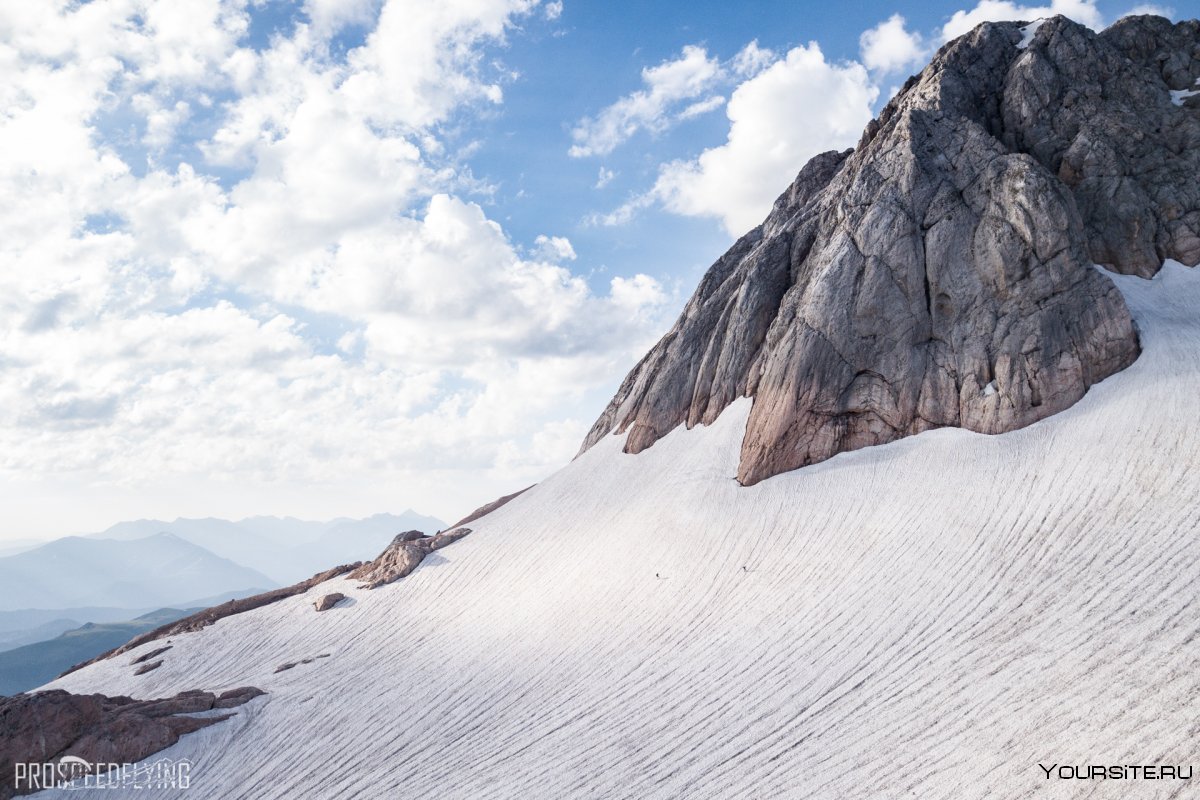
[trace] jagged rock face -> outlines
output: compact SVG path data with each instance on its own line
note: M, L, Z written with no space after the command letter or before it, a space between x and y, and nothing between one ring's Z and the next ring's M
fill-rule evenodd
M1174 25L1159 16L1123 20L1098 36L1075 24L1045 25L1007 75L1001 108L1003 139L1009 147L1030 153L1069 188L1082 218L1091 259L1116 271L1147 277L1156 274L1165 258L1195 266L1200 256L1200 97L1180 98L1178 106L1170 92L1200 89L1200 24L1195 20Z
M1021 23L987 23L948 45L890 102L853 151L820 154L805 166L762 224L742 238L710 269L674 327L631 372L584 442L583 450L611 432L627 433L625 452L639 453L679 424L709 424L740 395L755 398L742 447L738 478L744 485L851 450L947 425L993 434L1018 428L1073 405L1096 382L1131 364L1140 352L1136 331L1119 292L1092 262L1126 273L1151 275L1166 257L1194 266L1200 257L1200 97L1177 104L1171 91L1192 87L1200 77L1200 25L1148 17L1126 18L1099 35L1058 16L1039 25L1028 43Z

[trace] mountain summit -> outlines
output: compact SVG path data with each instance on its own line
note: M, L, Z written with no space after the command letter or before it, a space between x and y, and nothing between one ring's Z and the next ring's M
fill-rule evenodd
M1137 333L1120 293L1094 263L1123 274L1151 276L1167 258L1192 266L1200 261L1200 99L1190 95L1200 81L1200 25L1129 16L1098 34L1063 17L1026 24L985 24L949 44L891 100L853 151L824 153L808 162L762 224L743 237L711 267L675 325L630 373L583 443L583 451L611 432L627 434L626 453L643 451L676 426L710 424L737 397L755 398L741 449L738 478L744 485L848 451L948 425L993 434L1022 427L1077 403L1091 385L1131 364L1140 353Z

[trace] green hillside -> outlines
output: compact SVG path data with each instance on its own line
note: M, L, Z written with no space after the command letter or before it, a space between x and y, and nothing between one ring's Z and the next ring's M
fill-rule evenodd
M163 608L124 622L90 623L65 632L54 638L6 651L0 653L0 695L11 695L33 689L53 679L70 667L123 644L138 635L201 610L197 608L185 609Z

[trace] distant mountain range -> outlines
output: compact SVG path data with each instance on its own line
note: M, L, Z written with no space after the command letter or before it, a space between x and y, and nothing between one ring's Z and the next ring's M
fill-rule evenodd
M375 558L395 534L407 530L418 530L429 534L436 533L447 525L442 520L420 514L410 509L400 514L379 514L363 519L340 518L322 522L273 517L254 517L236 521L212 518L196 519L178 519L172 522L157 520L142 520L119 523L88 538L125 541L143 538L158 533L168 533L207 550L216 555L257 571L281 585L289 585L337 564Z
M11 695L35 688L53 679L67 669L123 644L138 635L196 612L199 608L164 608L125 621L98 623L89 622L50 638L0 653L0 695Z
M99 533L67 537L48 542L11 541L0 549L0 693L52 668L53 674L119 644L132 619L166 608L202 608L302 580L337 564L374 558L398 532L414 529L433 534L446 526L441 520L409 510L399 514L379 514L363 519L340 518L321 522L275 517L256 517L235 521L216 519L139 520L119 523ZM100 638L77 635L74 630L98 627L102 629ZM48 648L29 649L39 642ZM26 660L32 672L23 671Z
M12 556L0 558L0 610L39 609L59 609L83 606L107 606L132 608L165 607L186 599L254 588L272 588L278 583L261 573L217 555L176 535L165 532L127 541L70 536Z
M25 538L21 539L0 540L0 557L12 555L29 550L47 543L47 539L36 539Z
M24 609L12 611L0 611L0 652L53 638L64 632L80 627L88 623L100 624L105 623L124 622L154 611L153 608L132 608L90 606L53 609ZM192 598L174 605L179 608L205 608L254 594L260 590L256 587L249 587L241 590L225 592L200 598Z

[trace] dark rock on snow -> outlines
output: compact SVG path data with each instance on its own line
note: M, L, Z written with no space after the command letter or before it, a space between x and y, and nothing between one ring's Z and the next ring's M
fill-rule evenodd
M182 633L198 631L223 618L255 609L306 592L314 586L360 567L361 561L332 568L291 586L273 590L253 596L227 602L207 609L134 638L124 645L66 670L63 675L69 674L88 665L128 651L148 642Z
M286 662L278 666L274 671L276 673L286 671L294 668L299 665L312 663L317 659L328 658L330 654L326 653L327 654L320 654L312 658L306 658L296 662Z
M264 693L255 687L244 687L219 694L199 691L183 692L172 698L137 701L127 697L108 697L101 695L78 695L56 690L0 698L0 798L12 797L16 793L14 767L16 763L56 763L65 755L77 756L91 763L134 763L174 744L183 735L228 719L231 714L198 718L179 715L236 707Z
M454 542L470 533L470 529L459 527L430 537L416 530L399 534L377 559L365 564L361 562L335 567L294 585L218 605L136 637L123 646L67 670L64 675L96 662L128 651L148 642L204 628L225 617L251 610L306 592L315 586L340 575L364 581L365 588L374 588L399 579L410 573L431 552ZM318 611L328 610L345 596L335 592L322 597L314 604ZM142 663L166 651L170 647L163 647L138 657L132 664ZM162 665L160 660L139 669L136 674L142 674ZM496 501L496 508L516 495ZM294 662L275 671L294 667Z
M1194 266L1200 258L1200 97L1175 105L1169 90L1191 89L1200 77L1200 23L1126 17L1098 35L1060 16L1043 22L1024 48L1022 23L986 23L947 45L870 123L855 150L818 155L806 165L766 218L713 265L674 326L629 375L588 435L581 452L611 432L627 433L625 452L641 452L678 425L709 424L739 396L754 397L741 451L738 479L746 485L844 452L947 425L993 434L1018 428L1072 406L1093 384L1133 363L1141 349L1122 295L1093 262L1125 274L1152 276L1167 257Z
M140 664L150 660L172 649L172 646L168 644L169 645L151 650L144 654L134 659L129 663L133 664Z

